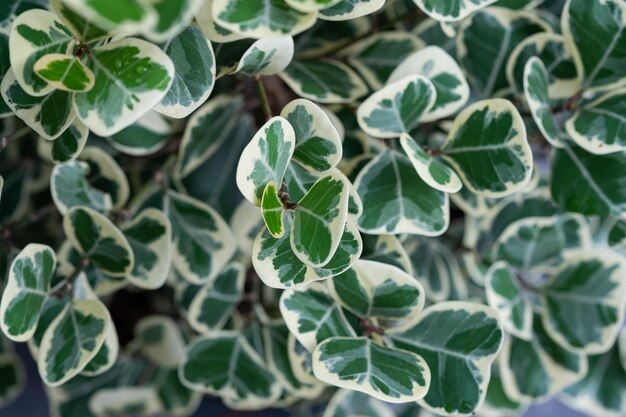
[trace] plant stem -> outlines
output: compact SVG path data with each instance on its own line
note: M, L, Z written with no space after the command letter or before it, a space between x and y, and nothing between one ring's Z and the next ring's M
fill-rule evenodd
M262 104L263 111L266 116L268 120L272 118L272 111L270 106L269 99L267 95L264 83L261 77L256 77L256 82L258 94Z

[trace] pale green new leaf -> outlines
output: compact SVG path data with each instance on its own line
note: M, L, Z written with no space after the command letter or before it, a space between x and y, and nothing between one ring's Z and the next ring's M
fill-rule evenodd
M384 346L376 343L368 338L332 337L319 344L313 353L313 368L315 376L319 379L329 384L363 392L384 401L394 403L402 403L414 401L423 398L428 391L430 383L431 373L426 363L422 357L412 352Z
M119 231L113 223L101 214L90 208L82 206L76 206L69 209L66 213L63 220L63 229L68 239L84 258L107 274L114 277L122 277L128 275L132 270L135 262L132 250L124 235Z
M453 166L467 187L476 194L491 197L502 197L523 189L530 181L533 169L533 156L527 140L525 125L517 109L510 101L502 99L492 99L475 103L467 108L456 118L446 141L441 148L444 159Z
M414 352L424 358L431 371L431 384L427 394L418 404L440 414L453 414L468 415L474 413L483 402L489 381L491 364L500 350L504 334L496 311L483 305L466 302L442 302L425 309L421 315L418 323L411 329L401 334L392 336L394 346ZM455 372L448 372L454 368Z
M410 161L406 156L396 151L386 150L367 164L359 173L355 181L354 185L363 204L363 213L358 219L359 228L366 233L375 234L397 234L406 233L430 236L436 236L441 234L447 229L449 222L449 202L447 194L432 188L420 179Z
M431 109L436 100L436 89L429 79L420 75L411 75L384 87L365 100L358 108L357 115L359 126L369 135L381 138L397 138L403 133L407 133L417 126L422 117Z
M422 121L427 122L444 118L454 114L462 108L469 99L470 91L466 78L456 61L448 53L438 46L429 46L410 55L396 67L387 80L387 84L392 83L411 75L421 75L429 79L435 88L436 92L436 101L427 113L423 116Z
M90 90L93 86L95 82L93 73L77 58L71 55L65 54L54 53L45 55L38 59L35 63L33 68L36 74L50 85L57 89L73 92L85 92Z
M194 284L203 284L213 280L234 254L236 250L236 243L231 231L226 223L214 209L198 200L173 191L169 191L166 198L166 209L172 228L172 242L173 246L172 261L174 267L182 277Z
M332 297L325 283L313 283L301 290L288 289L283 292L280 299L280 310L287 326L296 339L308 350L312 352L318 344L332 337L339 336L352 337L356 336L345 316L341 307Z
M85 367L96 355L104 343L111 320L109 313L103 303L98 300L79 300L68 302L63 309L50 324L43 335L39 348L38 361L39 372L44 382L50 386L59 386L80 373Z
M295 132L295 148L293 154L293 159L309 170L316 172L324 172L335 166L341 161L342 151L341 136L329 117L323 109L310 101L303 99L296 99L287 104L281 112L281 116L288 120Z
M172 84L174 76L174 66L170 58L157 46L136 38L125 38L102 46L92 51L87 64L95 77L95 84L91 90L85 93L76 93L73 97L73 105L78 116L92 131L100 136L109 136L132 124L163 99Z
M249 76L256 75L272 75L277 74L284 70L292 60L294 53L294 42L291 36L262 38L253 43L245 52L241 58L234 72L239 72Z
M252 2L245 0L214 0L212 10L215 22L224 28L248 37L261 38L284 35L295 35L311 27L315 23L316 17L315 12L303 13L287 5L286 0L260 0Z
M19 85L30 96L44 96L52 92L56 88L37 75L34 67L37 61L43 56L56 53L63 54L70 53L74 43L72 35L59 18L49 12L38 9L31 9L19 15L13 23L10 34L9 45L11 68Z
M0 327L5 336L14 341L22 342L31 338L35 332L44 304L48 297L51 282L56 266L56 256L53 250L45 245L30 243L14 259L8 272L8 279L2 295L2 300L0 304Z
M626 263L622 257L608 250L581 250L571 252L541 294L544 306L542 316L545 328L552 338L561 346L588 354L596 354L605 352L614 344L623 321L626 308L626 282L623 278L626 273Z
M279 191L275 182L274 181L270 181L265 188L262 196L261 203L262 217L269 233L275 238L281 238L285 232L285 226L284 221L285 209L283 208L283 204L279 196Z
M331 259L336 252L343 234L347 219L349 192L350 184L344 175L333 172L316 181L303 198L299 200L294 210L294 217L290 235L290 241L293 252L301 262L314 267L324 267Z
M171 241L172 235L170 221L162 211L149 207L141 212L121 229L129 244L134 254L135 262L132 272L127 277L130 283L142 289L157 289L164 285L169 273L172 253Z
M295 144L295 133L293 128L287 120L281 117L274 117L262 126L242 152L237 169L236 178L237 185L244 197L254 204L259 205L263 191L270 181L274 181L277 185L282 184L284 175L294 150Z

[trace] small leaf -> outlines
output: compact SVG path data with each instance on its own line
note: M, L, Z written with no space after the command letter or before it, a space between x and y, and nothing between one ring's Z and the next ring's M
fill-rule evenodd
M233 331L220 331L204 337L197 338L187 347L185 357L180 365L179 374L184 385L195 390L222 396L236 402L236 408L249 410L265 408L273 403L278 397L280 393L276 378L268 369L260 357L240 333Z
M111 318L104 304L97 300L79 300L67 303L61 312L49 325L42 338L38 356L38 368L43 381L50 386L58 386L72 378L82 371L85 367L96 355L105 341L108 326L110 326Z
M213 280L234 254L236 249L236 243L228 226L215 210L200 201L173 191L168 191L166 210L170 219L172 230L172 242L173 246L172 261L174 268L188 281L195 284L203 284Z
M54 86L49 84L35 73L34 64L43 56L54 53L64 54L70 53L74 43L71 33L56 16L47 11L38 9L31 9L19 15L13 23L9 41L9 50L11 62L11 68L15 77L21 88L25 93L31 96L41 97L49 94L54 90Z
M352 102L367 93L367 87L361 78L348 66L338 61L330 59L319 59L317 60L293 60L290 64L280 75L283 80L298 96L322 103L347 103Z
M135 123L106 138L109 144L114 148L125 154L136 156L142 156L154 153L164 147L170 137L172 129L164 117L154 111L150 111L137 120Z
M519 112L511 102L503 99L493 99L479 102L468 107L456 118L446 141L441 148L444 159L451 163L467 187L477 194L492 197L500 197L508 195L525 187L531 178L533 167L533 156L527 140L525 127Z
M259 205L263 191L269 182L273 181L277 184L282 184L284 174L295 147L295 132L287 120L281 117L274 117L262 126L241 154L236 174L237 185L244 197L254 204Z
M152 315L142 318L136 325L134 331L139 351L154 364L162 368L173 369L177 368L185 353L185 342L178 325L172 318L162 315Z
M503 339L503 334L497 314L494 310L479 304L464 302L443 302L427 308L423 312L418 323L411 329L402 334L393 335L393 343L396 347L414 352L424 358L431 372L431 384L427 394L418 404L440 414L470 414L476 411L483 401L489 381L491 364L500 350ZM458 371L449 373L450 368Z
M423 116L422 121L427 122L444 118L452 115L459 111L469 99L470 91L465 75L455 60L445 51L437 46L429 46L410 55L400 63L390 75L387 84L394 83L410 75L422 75L431 81L436 91L436 101L427 113Z
M133 270L127 277L130 283L142 289L157 289L164 285L169 273L172 253L171 241L172 235L170 221L162 211L156 209L148 208L139 213L134 219L122 228L122 232L130 245L134 254L135 262Z
M602 155L626 150L626 130L623 125L624 121L623 115L626 108L626 89L618 89L601 96L596 100L578 108L577 112L567 121L565 126L568 134L578 145L589 152Z
M401 403L413 401L423 398L427 393L430 382L430 371L424 359L418 355L409 351L386 347L375 343L367 338L332 337L319 344L313 354L313 369L316 377L329 384L362 392L384 401L394 403Z
M290 234L290 241L293 252L303 263L316 267L323 267L329 262L337 250L344 231L348 213L349 183L344 176L337 173L331 173L315 182L304 197L298 203L294 210L294 217L293 224Z
M485 288L488 304L499 312L502 319L502 324L505 330L517 338L526 340L530 340L532 336L533 315L532 306L517 278L514 271L504 262L497 262L490 267L486 274L485 281Z
M266 226L271 235L275 238L279 238L283 236L285 232L284 217L284 211L283 204L278 194L279 190L278 190L275 182L270 181L265 188L261 201L262 215Z
M262 38L253 43L244 53L235 70L246 75L272 75L277 74L284 70L292 60L294 53L294 45L292 36L282 36L278 37Z
M15 257L9 269L7 283L3 293L0 305L0 327L5 335L13 341L22 342L31 338L35 332L44 304L47 299L51 281L56 267L56 255L50 247L38 244L29 244Z
M388 85L371 96L360 105L357 112L359 126L369 135L381 138L397 138L403 133L408 132L416 127L421 118L431 109L436 100L436 91L434 85L426 78L420 75L412 75Z
M295 35L311 27L316 19L316 13L303 13L288 6L285 0L260 0L253 2L245 0L214 0L212 12L216 23L228 30L253 38L261 38L284 35Z
M322 283L312 283L302 290L288 289L282 293L280 301L280 311L289 330L306 349L312 352L319 343L331 337L339 336L354 337L355 333L346 318L341 308L335 301L329 292L327 286Z
M462 187L462 182L454 171L443 162L430 155L418 145L410 135L403 133L400 138L401 145L405 153L408 157L420 178L427 184L437 190L449 193L457 193Z
M89 92L75 94L73 100L74 109L83 123L99 136L109 136L132 124L163 99L172 84L174 72L174 65L168 56L156 46L140 39L125 38L107 44L93 50L88 61L88 67L95 75L95 84Z
M413 0L424 12L434 19L445 22L452 22L461 20L478 10L496 2L498 0Z
M33 68L36 74L43 79L50 85L57 89L72 92L86 92L93 88L95 82L93 73L77 58L71 55L55 53L45 55L38 59L35 63Z
M581 250L571 253L541 293L544 306L542 317L546 330L555 341L564 348L590 354L604 353L612 346L616 339L623 320L626 306L624 302L626 295L626 282L623 278L626 273L626 264L622 257L608 251L598 250Z
M131 247L122 233L107 218L90 208L81 206L77 206L68 210L64 216L63 227L65 234L75 248L91 263L109 275L116 277L128 275L132 271L134 264L134 257Z
M74 160L80 155L86 144L89 132L86 126L76 120L58 138L53 141L41 140L38 143L38 153L53 162L59 164Z
M410 327L417 320L425 302L424 289L414 278L405 272L393 266L382 263L364 260L359 260L349 269L343 273L332 278L329 282L330 288L336 299L348 310L360 318L376 320L386 331L393 332Z
M341 137L328 116L322 108L305 99L297 99L292 101L283 108L281 116L288 120L295 132L295 148L293 154L293 159L309 170L316 172L324 172L334 167L341 161L342 153Z
M399 239L392 235L381 235L377 236L371 235L363 235L363 254L360 259L380 262L397 267L413 276L413 269L407 253Z
M81 154L81 160L89 163L91 179L92 183L99 188L107 192L111 197L114 209L122 209L128 201L130 194L130 187L125 173L116 161L111 155L100 148L95 146L87 146Z
M78 161L71 161L66 163L57 165L52 169L50 186L52 198L57 208L61 214L65 214L69 209L75 206L85 206L104 214L108 212L112 207L111 195L97 188L90 184L87 178L90 172L89 163Z

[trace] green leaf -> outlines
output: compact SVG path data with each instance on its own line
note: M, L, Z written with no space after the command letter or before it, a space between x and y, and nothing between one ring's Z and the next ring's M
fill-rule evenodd
M315 60L293 60L290 64L280 75L282 79L298 96L322 103L350 103L367 93L367 87L361 78L348 66L338 61L330 59L319 59Z
M400 137L400 143L405 153L408 157L420 178L428 185L437 190L448 193L457 193L462 187L462 182L453 170L440 160L430 155L416 143L414 139L409 134L403 133Z
M355 333L346 318L341 307L335 301L324 283L312 283L302 290L288 289L283 292L280 299L280 311L289 330L306 349L312 352L318 344L331 337L339 336L354 337Z
M94 376L100 375L106 372L114 366L118 358L119 348L120 348L116 329L112 320L107 328L104 342L97 353L85 367L82 371L81 375L93 377Z
M500 236L493 247L493 258L505 261L510 265L524 272L533 270L550 268L560 264L568 250L591 247L591 232L588 225L582 216L573 214L566 214L556 217L528 217L517 221L509 225Z
M371 14L377 11L383 7L385 3L385 0L342 0L334 6L321 10L319 14L320 19L335 21L347 21Z
M168 41L180 34L186 27L192 19L197 10L200 8L203 2L202 0L156 0L149 3L156 13L157 19L156 23L149 30L145 31L146 36L151 40L155 42L161 42Z
M322 280L341 273L350 267L360 256L362 249L362 242L357 227L348 219L339 246L329 262L321 268L316 268L301 262L292 250L289 237L292 222L288 217L285 221L286 232L282 238L276 239L266 230L261 230L254 241L252 249L252 263L255 270L265 285L275 288L303 287L314 281Z
M467 72L474 93L481 98L490 98L509 87L506 72L507 59L518 44L527 37L539 32L551 32L549 25L533 14L523 11L514 11L501 8L489 8L475 13L462 24L457 39L458 60Z
M323 417L346 417L351 416L374 417L394 417L395 413L383 402L364 393L347 389L339 389L333 396L326 407Z
M80 206L75 206L67 211L63 220L63 229L68 239L84 258L107 274L116 277L128 275L133 270L134 262L134 257L131 247L124 236L111 221L91 208Z
M155 110L169 117L178 118L184 118L188 116L205 102L212 92L215 81L216 64L212 44L203 34L197 26L189 26L176 36L166 41L162 46L163 51L170 58L174 65L175 76L171 86L159 104L155 105Z
M71 208L77 206L85 206L104 214L108 213L112 207L111 195L91 185L88 180L88 176L91 170L88 163L80 161L71 161L66 163L57 165L53 168L50 179L50 187L52 198L57 208L61 214L65 214Z
M600 156L592 154L573 144L568 144L562 149L555 150L552 160L552 174L550 183L552 198L558 205L567 210L584 214L605 216L610 215L618 216L626 211L626 190L622 185L626 171L626 152L619 152ZM578 181L571 180L578 177Z
M285 232L284 217L285 211L281 200L278 195L279 191L274 181L270 181L265 188L261 201L261 206L263 219L268 230L274 238L281 238Z
M283 0L262 0L251 2L244 0L214 0L212 9L215 22L226 29L253 38L260 38L284 35L295 35L311 27L316 19L316 13L304 13L292 8Z
M70 53L74 43L70 32L57 17L49 12L38 9L33 9L20 14L13 23L9 41L9 50L12 70L18 83L25 93L32 96L44 96L54 91L54 86L49 84L35 73L34 64L43 56L55 53L63 54Z
M285 171L293 153L295 145L295 135L294 130L288 121L281 117L274 117L262 126L242 152L237 169L236 179L238 187L244 197L254 204L259 205L263 191L269 182L273 181L277 184L282 184Z
M174 73L174 65L168 56L156 46L140 39L126 38L99 47L91 52L88 67L95 75L95 85L89 92L74 94L73 104L79 118L95 133L100 136L109 136L132 124L163 99L172 84Z
M286 3L293 8L302 12L313 12L331 7L340 2L342 0L286 0Z
M444 118L452 115L459 111L469 99L470 91L466 78L456 61L445 51L437 46L429 46L410 55L396 67L389 77L387 84L395 82L412 75L422 75L431 81L436 91L436 98L435 102L428 112L422 117L422 121L427 122Z
M571 51L568 49L563 35L552 33L537 33L525 39L516 46L509 57L506 69L508 83L518 92L524 92L524 69L530 59L536 57L546 65L546 84L548 96L552 99L566 99L572 97L580 88L581 80L574 63Z
M142 156L154 153L164 147L170 137L172 129L164 117L152 110L144 115L133 124L117 133L106 138L109 144L117 150L126 154L134 156Z
M413 0L417 5L419 7L432 18L444 22L452 22L461 20L473 13L496 2L498 0Z
M380 262L397 267L413 276L413 269L408 257L408 255L399 239L392 235L381 235L377 236L369 235L363 235L363 253L360 259Z
M532 336L533 315L532 306L523 288L513 270L504 262L500 261L492 265L486 273L485 282L485 290L488 302L491 307L498 311L502 320L503 328L509 333L517 338L526 340L530 340Z
M524 404L516 401L510 397L504 389L502 379L498 370L495 366L492 370L491 378L489 383L485 400L479 412L486 417L493 417L516 416L525 411L527 406Z
M195 15L196 21L199 27L205 36L213 42L222 43L226 43L244 39L246 35L239 34L226 29L215 22L213 11L213 0L206 0Z
M363 203L364 210L358 221L359 228L366 233L375 234L397 234L406 233L430 236L440 235L447 229L449 221L449 203L447 194L433 189L420 179L408 158L398 152L389 150L383 152L367 164L359 173L355 181L354 185Z
M614 348L602 355L589 357L589 369L585 377L579 382L567 388L561 395L568 405L582 412L598 416L620 416L626 409L626 399L623 394L626 389L626 372L620 363L618 348Z
M532 331L532 337L527 341L514 337L506 338L499 360L501 377L506 391L515 400L527 402L538 402L549 398L581 379L587 371L587 359L584 355L567 350L555 343L550 337L541 324L540 318L536 317Z
M220 95L213 98L192 115L186 126L178 153L175 171L179 177L183 178L197 168L213 154L224 142L234 128L243 106L243 99L239 96Z
M170 221L162 211L148 207L140 213L121 229L134 254L135 262L132 272L127 277L130 283L142 289L156 289L162 287L167 278L170 268L172 251L171 242L172 235Z
M565 126L568 134L582 148L589 152L602 155L626 150L626 130L623 125L626 106L626 89L622 88L605 94L594 101L578 108L577 112L566 122Z
M418 323L411 329L402 334L393 335L393 343L396 347L414 352L423 357L432 373L430 389L424 398L418 403L429 410L442 414L470 414L476 411L484 399L490 375L490 367L501 347L503 335L497 312L480 304L464 302L443 302L427 308L423 312Z
M57 89L73 92L85 92L90 90L93 86L95 82L93 73L77 58L72 55L56 53L52 53L43 56L35 62L33 69L36 74L43 79L50 85Z
M162 315L152 315L142 318L136 325L134 331L136 337L137 349L156 366L168 369L176 369L185 354L185 342L178 323L168 316Z
M445 160L453 166L467 187L476 194L491 197L502 197L513 193L525 187L531 179L533 167L533 156L527 140L524 123L518 111L510 101L501 99L492 99L475 103L467 108L456 118L446 141L441 148Z
M436 98L436 91L434 85L426 78L420 75L412 75L388 85L365 100L358 108L357 115L359 126L369 135L381 138L397 138L403 133L411 131L418 124L420 120L434 105Z
M0 304L0 327L5 335L13 341L23 342L31 338L35 332L42 310L50 289L50 285L56 266L56 256L53 250L45 245L30 243L16 257L11 264L8 275L8 279L2 295L2 300Z
M172 261L174 268L189 282L197 284L203 284L212 280L222 269L234 254L236 250L236 243L228 226L215 210L200 201L170 190L167 195L166 213L168 213L172 229L172 242L173 246Z
M349 191L350 184L344 176L336 172L332 172L316 181L303 198L299 200L294 210L294 219L290 234L290 241L293 252L301 262L314 267L324 267L331 259L337 250L343 234L347 219Z
M621 47L626 40L625 26L626 22L626 5L621 1L612 0L602 1L569 0L562 13L562 28L567 46L573 53L576 66L583 79L583 88L616 85L625 79L624 68L626 60L622 52ZM602 44L602 48L597 47Z
M360 318L376 320L387 331L393 332L411 327L419 317L419 313L424 306L425 298L423 287L410 275L398 268L384 263L364 260L358 260L351 268L329 280L329 286L336 299L348 310Z
M59 164L71 161L77 158L85 147L88 137L89 132L86 126L76 120L58 138L53 141L41 140L38 143L38 153L52 162Z
M0 86L1 93L5 103L13 113L38 134L49 140L55 139L61 135L71 124L76 116L72 107L70 93L56 89L47 95L40 97L35 97L28 94L24 91L15 78L13 71L10 68L5 75Z
M245 277L245 271L242 265L238 263L231 263L211 282L201 287L195 295L191 302L187 316L190 326L199 333L206 333L223 328L243 296Z
M157 17L154 11L147 1L141 0L63 0L69 7L77 12L84 18L92 22L101 28L113 30L119 33L132 33L150 28L154 25Z
M351 46L341 51L340 56L344 56L348 58L349 64L355 68L359 72L372 88L379 89L385 84L396 67L408 56L415 51L423 47L422 42L413 34L409 32L395 31L392 32L387 31L377 33L351 45ZM406 76L417 74L413 71ZM393 81L395 81L405 77L401 77Z
M549 94L549 84L548 74L545 66L541 60L536 57L532 57L527 63L524 70L524 95L534 121L544 138L553 146L558 147L562 147L561 141L564 139L564 134L553 117Z
M97 187L107 192L111 197L114 209L122 209L128 201L130 193L129 183L125 173L113 157L102 149L95 146L87 146L81 154L81 160L89 163L91 179L92 183Z
M542 318L547 331L556 342L565 348L589 354L604 353L614 344L623 321L626 307L626 282L623 278L626 273L626 264L621 256L607 250L580 250L571 253L542 292L543 310Z
M313 369L316 377L329 384L362 392L384 401L394 403L401 403L413 401L423 398L427 393L430 382L430 370L422 357L409 351L382 346L367 338L333 337L326 340L317 346L313 354Z
M293 127L295 134L295 147L292 158L308 170L315 172L324 172L335 166L342 160L342 147L340 135L329 117L321 107L305 99L296 99L287 104L281 112L281 116L285 118Z
M240 333L233 331L220 331L207 336L202 336L194 340L187 348L185 357L180 365L179 374L184 385L195 390L221 396L230 400L237 408L250 410L264 408L272 404L278 397L280 393L276 378L269 370L261 358Z
M292 60L294 53L294 45L292 36L282 36L280 37L262 38L253 43L244 53L235 70L246 75L272 75L277 74L284 70Z
M111 318L105 306L99 300L78 300L67 303L59 315L50 323L42 338L38 356L38 368L43 381L50 386L59 386L75 376L84 369L87 364L95 357L105 340L108 326L110 326Z
M85 18L80 14L76 12L66 4L66 0L50 0L51 8L55 13L67 27L75 39L79 40L85 43L92 43L101 40L110 36L110 32L96 25L90 20Z

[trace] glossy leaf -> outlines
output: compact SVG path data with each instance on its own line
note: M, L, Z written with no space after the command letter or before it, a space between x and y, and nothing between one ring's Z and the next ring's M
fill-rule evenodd
M258 40L249 47L243 55L234 72L240 72L247 75L273 75L282 71L288 66L292 59L294 54L294 48L293 39L289 36L263 38Z
M268 230L273 238L280 238L284 235L285 231L284 219L285 211L283 207L283 204L278 194L279 190L278 190L275 182L270 181L265 188L261 201L261 206L263 219Z

